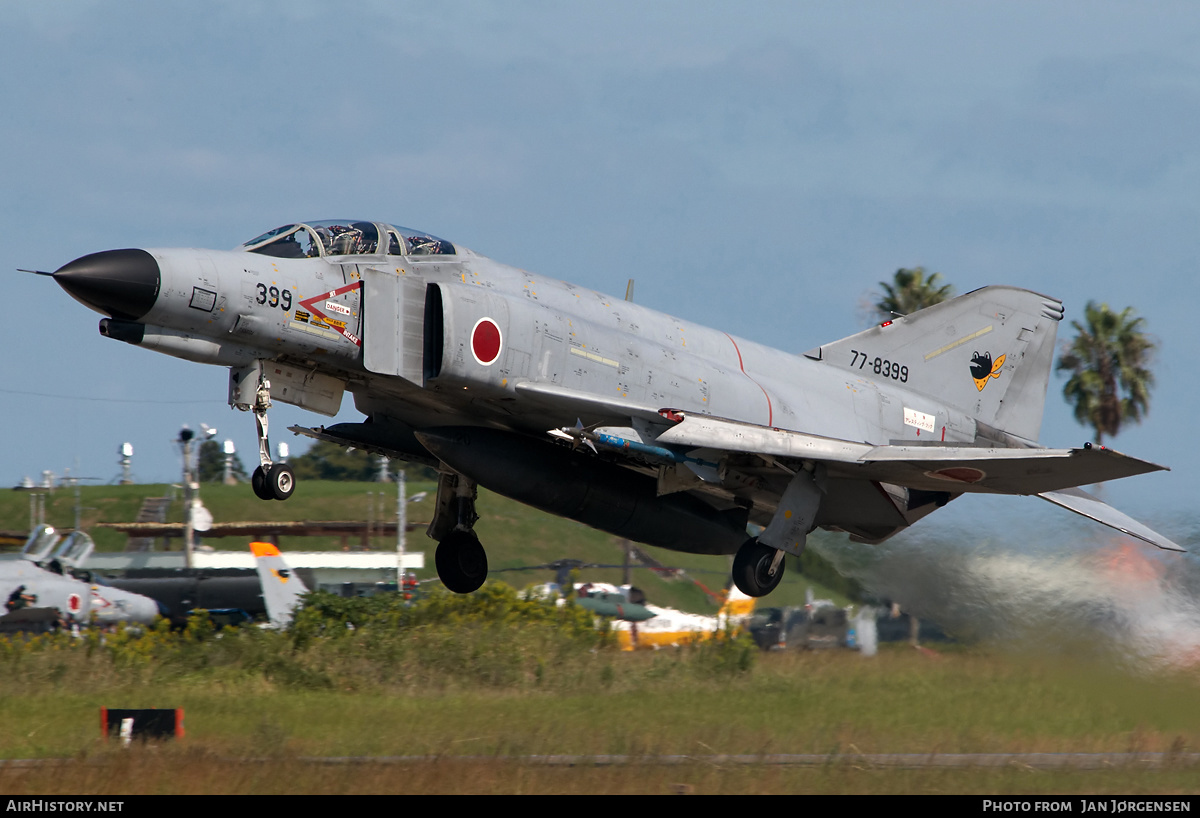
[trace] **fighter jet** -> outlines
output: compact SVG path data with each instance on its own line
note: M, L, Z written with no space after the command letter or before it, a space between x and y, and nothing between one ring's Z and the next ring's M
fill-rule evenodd
M784 553L799 554L814 528L844 531L857 541L879 543L965 493L1035 495L1162 548L1183 549L1077 487L1163 468L1099 446L1048 449L1037 444L1062 303L1055 298L1012 287L987 287L795 356L588 289L504 265L436 236L380 222L334 220L284 225L230 250L122 249L86 255L49 274L74 298L102 314L100 335L181 358L229 368L228 402L256 416L260 462L252 481L259 498L288 499L296 485L291 469L270 459L267 412L274 399L333 416L349 390L363 421L292 431L397 458L431 464L440 470L436 512L427 533L437 542L436 569L447 588L465 594L478 588L487 576L487 556L474 530L477 486L631 540L693 553L733 554L737 587L753 597L768 594L782 578ZM749 538L747 524L763 527Z
M64 541L51 526L35 527L18 559L0 561L0 598L4 601L5 609L0 616L0 624L9 617L20 619L22 611L30 609L54 609L60 620L68 624L133 622L150 625L161 611L157 603L145 596L98 583L79 579L71 574L70 569L79 567L92 552L93 542L84 532L73 532Z

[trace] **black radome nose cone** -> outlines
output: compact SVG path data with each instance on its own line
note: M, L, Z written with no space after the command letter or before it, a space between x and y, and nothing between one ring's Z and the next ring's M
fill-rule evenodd
M149 252L139 249L122 249L89 254L66 264L54 273L53 277L66 292L87 306L114 318L135 321L139 319L153 307L159 292L161 282L159 264Z

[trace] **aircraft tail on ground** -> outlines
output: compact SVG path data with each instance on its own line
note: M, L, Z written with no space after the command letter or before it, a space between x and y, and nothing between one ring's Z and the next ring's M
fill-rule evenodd
M937 398L973 416L977 421L1033 444L1038 438L1055 348L1057 325L1064 315L1061 301L1020 288L995 286L979 289L945 302L884 323L857 334L816 348L805 355L874 378L885 378Z
M725 600L718 613L718 617L734 618L739 620L747 618L753 613L757 599L746 594L735 584L731 584L727 592Z
M295 608L299 605L301 597L307 592L307 588L288 566L277 547L271 543L252 542L249 547L256 559L256 564L261 583L264 602L271 625L280 628L286 627L290 624Z

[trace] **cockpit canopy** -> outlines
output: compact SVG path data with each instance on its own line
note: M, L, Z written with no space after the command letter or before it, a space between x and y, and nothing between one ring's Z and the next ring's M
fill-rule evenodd
M451 243L428 234L388 224L345 220L327 220L286 225L267 232L241 245L240 250L281 258L311 258L350 255L456 255L456 249Z

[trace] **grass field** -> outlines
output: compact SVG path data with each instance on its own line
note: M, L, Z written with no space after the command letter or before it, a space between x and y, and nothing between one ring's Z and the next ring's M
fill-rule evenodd
M904 769L871 764L865 756L892 753L1182 753L1200 750L1200 681L1193 671L1133 660L1142 655L1053 633L949 647L938 653L888 646L872 659L850 651L760 653L744 639L650 653L622 654L584 622L562 620L491 581L480 594L461 598L436 593L420 607L424 620L395 609L366 620L336 606L286 632L152 633L0 642L0 759L36 759L33 765L0 764L0 791L9 795L247 793L771 793L1196 794L1200 769L1179 762L1152 769L1134 764L1102 770L1046 770L1027 765L957 769ZM619 562L617 539L483 492L479 530L494 569L573 558L591 562ZM244 487L204 486L203 499L217 519L366 519L369 503L381 504L378 484L308 482L290 503L261 503ZM184 707L186 738L123 749L100 739L100 707ZM82 518L103 549L123 548L123 537L94 527L97 522L131 520L143 497L165 494L165 486L83 487ZM1103 591L1100 624L1126 623L1122 594L1161 588L1127 567L1081 576L1081 564L1063 563L1086 584L1124 576L1125 591ZM634 579L654 601L701 612L716 607L698 587L642 571ZM653 551L662 563L684 567L715 590L722 584L729 560ZM721 761L719 755L818 754L834 760L816 767ZM0 530L28 525L27 495L0 492ZM634 757L635 763L552 766L530 759L555 754ZM67 489L49 498L49 522L68 527L74 519L75 494ZM797 604L812 583L791 569L771 604ZM914 569L936 589L946 554L927 549ZM518 587L551 579L547 571L493 574ZM333 540L283 542L284 548L338 547ZM592 569L585 579L617 581L619 569ZM1061 622L1074 597L1064 597L1050 619ZM213 540L218 548L244 547L244 541ZM1036 586L1034 573L1022 572L1021 587ZM422 504L413 504L410 519L422 520ZM1058 562L1042 573L1058 577ZM1062 592L1051 583L1044 599Z
M123 684L116 678L87 692L71 692L65 681L15 698L5 696L0 715L5 728L0 756L70 759L70 767L0 768L0 791L11 794L475 792L667 793L681 788L700 793L841 792L880 793L1197 793L1200 789L1196 768L1048 771L1025 768L942 770L887 769L848 759L813 769L706 761L716 754L821 753L1164 752L1200 747L1200 723L1194 678L1156 679L1152 684L1103 669L962 652L936 658L894 649L869 660L848 652L763 656L749 672L706 674L688 652L647 655L600 653L545 690L530 683L467 690L467 684L358 690L307 690L265 681L193 678L157 685ZM101 706L177 706L186 708L187 735L182 741L119 750L99 740L98 711ZM641 764L553 768L527 761L528 756L561 753L588 755L625 754L649 758ZM657 764L650 757L681 754L697 758L693 763ZM310 757L353 756L360 760L338 765L311 761ZM391 756L428 756L423 762L387 763Z
M1200 748L1199 682L1191 671L1137 676L1101 659L1008 652L981 644L934 653L894 647L867 658L849 650L761 654L743 637L685 648L634 654L621 653L582 616L521 597L493 582L473 598L437 594L412 609L393 607L366 616L334 597L300 615L291 631L159 631L0 641L0 759L62 759L48 766L0 765L0 791L11 794L479 792L483 793L762 793L775 792L946 793L1197 793L1197 765L1119 766L1104 770L1042 770L1027 765L949 770L886 768L860 759L882 753L1185 753ZM122 749L100 739L100 707L183 707L188 734L181 740ZM817 754L837 760L813 768L713 760L716 755ZM532 758L555 754L632 757L631 763L551 767Z

